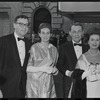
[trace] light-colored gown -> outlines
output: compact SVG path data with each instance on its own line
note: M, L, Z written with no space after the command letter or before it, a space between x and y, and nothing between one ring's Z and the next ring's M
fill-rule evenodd
M27 78L26 93L26 97L29 98L56 98L56 94L54 81L53 78L53 74L48 74L44 72L27 72ZM51 44L49 44L47 52L44 47L39 44L41 43L37 43L35 44L31 47L30 53L31 57L30 56L29 61L28 63L34 67L34 66L37 67L41 67L47 64L51 64L52 61L55 65L58 57L58 53L56 47L55 47Z
M86 77L86 84L87 90L86 88L87 92L87 96L85 97L90 98L100 98L100 74L93 74L95 75L90 75ZM99 70L100 72L100 62L99 64L95 64L95 65L90 63L90 61L89 63L85 55L83 54L82 53L82 58L84 58L78 61L78 66L79 64L80 69L87 70L85 69L90 68L92 70L94 68L96 69L94 70Z

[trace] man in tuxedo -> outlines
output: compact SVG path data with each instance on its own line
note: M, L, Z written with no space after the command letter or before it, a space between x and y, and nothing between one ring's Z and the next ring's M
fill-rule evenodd
M2 76L3 77L5 82L3 83L5 84L0 85L0 94L1 96L1 92L4 98L23 98L25 97L26 85L26 70L27 64L29 57L29 50L31 45L31 41L28 40L28 39L24 37L28 31L28 27L29 23L28 17L24 15L20 15L15 18L13 26L14 26L14 33L12 34L10 34L6 36L0 37L0 76Z
M64 98L68 98L70 94L69 95L70 88L71 90L71 85L73 81L71 77L71 74L75 68L77 61L77 60L80 56L80 55L88 50L88 46L84 45L82 40L83 32L83 28L81 24L77 22L73 24L70 29L69 33L72 39L72 40L67 42L64 44L60 46L59 51L59 55L57 65L57 67L59 70L63 75L63 96Z

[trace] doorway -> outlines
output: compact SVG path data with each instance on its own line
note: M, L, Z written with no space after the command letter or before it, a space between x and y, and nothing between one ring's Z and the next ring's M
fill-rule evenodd
M33 22L32 27L32 33L34 31L35 34L39 33L38 32L38 28L41 23L50 23L51 25L51 14L49 10L47 8L43 7L38 7L40 8L36 8L36 9L33 13L33 20L32 24Z

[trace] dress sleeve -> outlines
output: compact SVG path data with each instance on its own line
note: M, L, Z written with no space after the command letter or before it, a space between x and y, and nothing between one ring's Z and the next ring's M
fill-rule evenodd
M30 52L30 58L29 56L28 66L33 66L34 64L35 51L34 47L32 46L29 52Z
M58 50L56 48L56 52L55 63L56 71L54 75L57 75L59 71L56 66L58 58Z
M59 50L55 49L55 67L58 59L58 51Z
M58 51L56 47L54 47L54 53L53 51L54 55L53 58L54 56L54 67L55 73L53 73L53 75L57 75L59 71L58 70L56 66L58 58Z

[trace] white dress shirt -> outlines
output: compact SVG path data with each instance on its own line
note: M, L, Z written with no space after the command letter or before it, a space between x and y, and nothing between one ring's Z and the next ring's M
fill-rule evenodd
M81 57L82 51L82 46L77 45L75 46L74 47L74 48L77 59L79 59L80 55ZM76 42L72 40L74 46L74 42L75 44ZM76 44L81 44L81 41L78 43Z
M15 33L14 34L16 40L18 51L21 63L21 65L22 67L24 62L25 56L25 42L22 40L18 41L18 39L16 38L20 37Z

